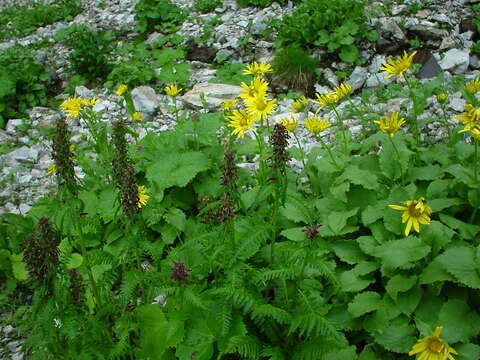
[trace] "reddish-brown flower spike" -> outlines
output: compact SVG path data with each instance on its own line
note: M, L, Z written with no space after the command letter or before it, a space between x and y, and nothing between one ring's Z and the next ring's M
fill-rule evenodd
M170 276L170 278L176 281L180 282L185 281L188 276L191 269L186 268L184 264L183 263L174 261L172 264L172 273Z

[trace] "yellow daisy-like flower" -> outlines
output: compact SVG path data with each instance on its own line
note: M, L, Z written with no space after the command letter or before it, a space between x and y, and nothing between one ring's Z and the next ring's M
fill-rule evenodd
M480 124L474 124L470 126L467 125L464 129L459 131L460 132L458 133L469 132L470 136L471 136L476 140L480 140Z
M279 123L285 127L288 132L292 132L296 129L298 122L298 121L296 118L292 117L290 119L286 118L281 118L283 119L278 120L278 124Z
M82 105L83 99L74 97L73 98L69 98L60 105L61 109L66 112L66 116L68 117L72 117L76 118L79 114L82 109Z
M132 120L135 121L140 121L142 120L142 116L141 112L140 112L137 111L132 114Z
M308 131L314 134L318 134L324 131L330 127L331 127L331 124L326 117L318 119L316 116L312 116L314 117L308 117L305 121L305 126Z
M95 97L90 100L85 98L81 99L81 104L85 106L92 107L96 105L96 104L101 100Z
M236 99L234 98L229 100L224 100L221 104L221 106L224 111L228 111L232 109L233 108L238 105L238 103Z
M235 135L239 138L243 138L246 130L253 130L253 124L255 123L255 119L245 110L234 110L232 114L227 117L233 121L229 122L228 126L234 128L231 135Z
M480 92L480 77L478 77L476 78L467 84L465 86L465 90L471 94L476 94L479 90Z
M262 76L269 72L273 71L270 64L268 63L260 63L254 62L252 63L247 65L243 72L244 75L249 75Z
M125 84L121 84L116 91L116 95L121 96L125 93L128 88Z
M275 110L276 106L276 99L267 99L265 95L260 94L253 98L248 98L244 100L245 105L249 114L257 120L265 119L269 115Z
M175 83L164 88L165 93L169 96L174 97L176 97L182 90L182 88L177 87L177 86Z
M386 63L382 64L380 69L390 74L385 78L387 79L394 76L403 75L411 67L413 59L417 51L412 52L409 56L405 50L403 56L399 57L395 59L389 58Z
M429 206L424 203L425 198L421 197L417 200L409 200L402 203L406 206L391 205L387 205L391 208L397 210L404 211L402 217L402 223L408 222L405 229L405 236L408 236L412 226L417 233L420 232L420 228L419 223L424 225L429 224L431 220L429 216L432 212L432 210Z
M466 104L465 107L465 112L460 115L452 117L459 120L464 124L466 125L464 130L467 131L472 127L478 124L480 124L480 108L474 106L470 104Z
M147 194L147 191L144 186L137 186L137 194L138 198L137 207L140 208L146 205L147 204L147 200L151 197Z
M336 92L331 92L331 93L319 95L320 94L316 94L317 100L314 100L311 102L319 104L323 107L337 103L339 100L339 98Z
M394 112L389 116L385 116L379 120L375 120L374 123L378 124L380 128L381 131L385 133L391 135L389 136L393 138L396 133L405 122L404 118L398 119L399 112Z
M242 93L238 96L243 99L253 98L257 96L257 95L261 96L265 96L268 90L268 83L260 78L261 77L255 77L250 84L251 85L248 85L243 82L241 83Z
M415 355L421 353L421 354L418 360L455 360L452 354L457 355L459 354L451 347L446 344L440 337L443 327L441 326L437 326L432 336L426 337L420 340L413 346L412 350L408 353L410 356Z
M48 167L47 171L49 175L55 174L57 172L57 168L56 164L52 164L52 165Z
M441 104L444 104L446 101L448 97L447 94L443 93L441 93L436 96L437 101Z
M308 102L306 97L302 95L302 96L293 102L290 109L290 112L295 113L300 113L304 111L306 109Z
M352 91L352 86L347 83L342 83L341 85L335 88L334 89L333 91L336 95L339 101L345 98L350 95Z

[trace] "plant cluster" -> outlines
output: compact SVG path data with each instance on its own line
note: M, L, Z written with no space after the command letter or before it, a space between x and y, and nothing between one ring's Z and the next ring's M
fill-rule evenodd
M56 0L48 4L35 3L31 6L24 6L16 5L3 9L0 13L0 40L5 40L12 37L22 37L34 32L38 27L42 27L60 21L70 21L81 12L81 7L78 0Z
M408 112L380 114L371 122L362 109L351 109L364 125L377 129L360 142L353 139L339 105L348 102L352 87L345 83L309 102L304 96L293 102L291 114L272 125L270 117L276 106L265 76L273 70L269 63L251 63L242 72L250 79L242 84L240 97L223 102L223 112L194 114L176 109L176 97L183 90L174 84L164 90L172 98L178 126L159 135L149 132L141 141L123 118L112 126L103 122L91 109L96 100L70 98L61 106L68 116L86 122L91 136L66 156L71 163L81 167L84 177L76 180L73 190L66 185L72 180L66 171L51 173L60 178L60 192L37 203L26 217L8 214L0 219L0 233L6 237L0 259L1 274L11 288L20 282L33 294L31 302L17 309L15 317L19 329L27 336L26 347L30 359L190 359L395 360L416 356L420 359L456 360L477 359L480 355L478 248L480 194L479 179L480 104L474 95L480 91L480 80L475 80L462 89L467 104L455 123L444 119L434 119L448 135L443 141L430 146L423 141L419 130L427 124L419 120L427 101L410 73L410 55L406 54L383 65L385 73L404 78L412 104ZM310 108L316 110L303 124L319 144L307 154L298 136L298 114ZM258 167L250 171L237 165L246 157L257 157ZM50 259L42 278L30 270L38 268L39 259ZM129 104L128 86L122 85L115 93ZM56 136L63 141L62 152L70 149L64 128ZM303 163L299 174L291 170L291 157ZM443 109L448 102L448 94L439 93L437 98ZM288 148L289 140L295 140L296 146ZM133 135L129 145L126 133ZM54 149L56 165L59 151Z
M207 13L214 12L215 9L221 7L222 5L222 1L220 0L195 0L194 5L193 5L196 10L202 13Z
M156 31L166 34L174 33L186 18L186 14L181 8L174 4L169 0L140 0L135 7L135 19L138 23L136 29L140 33L150 33Z
M263 7L261 8L267 7L271 5L275 2L281 5L283 5L287 2L284 0L237 0L237 2L240 6L245 7L252 6L259 7ZM297 3L301 1L302 0L295 0L292 2Z
M365 3L357 0L341 0L337 1L319 0L306 0L299 5L291 15L286 15L280 20L273 21L272 25L278 29L278 46L296 45L304 48L319 47L325 49L328 53L337 55L341 60L351 63L357 61L359 56L358 43L365 40L374 41L378 38L377 32L366 24Z
M95 81L100 78L104 78L110 73L113 68L110 57L111 53L114 48L114 42L112 41L113 33L110 31L105 31L97 32L93 31L86 25L75 24L63 29L59 30L54 37L56 41L61 41L72 50L69 55L69 71L74 74L80 75L89 81Z
M20 45L17 45L0 52L0 128L4 128L9 118L23 117L22 113L28 108L39 105L45 105L47 101L47 86L50 80L50 76L44 66L35 60L33 52L29 49Z

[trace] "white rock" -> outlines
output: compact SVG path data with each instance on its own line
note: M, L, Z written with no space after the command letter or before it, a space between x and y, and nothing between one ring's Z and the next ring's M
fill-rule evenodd
M189 91L179 98L183 101L183 102L193 107L198 108L202 108L202 102L200 98L200 94L204 93L207 104L210 109L219 109L220 105L223 101L235 97L241 93L241 87L239 86L226 84L198 83Z
M22 119L9 119L6 126L6 129L5 129L8 134L15 134L17 131L17 127L21 126L23 124L24 120Z
M444 70L450 71L454 74L460 74L464 73L467 69L469 65L469 51L467 50L451 49L445 53L444 57L439 64L443 71Z
M75 96L84 98L91 99L94 95L92 91L84 86L76 86L75 89Z
M453 96L449 99L448 103L447 108L451 109L457 112L463 112L466 101L463 99L459 97L453 97Z
M366 68L362 67L356 66L354 70L351 74L348 81L347 81L352 87L353 91L360 89L365 83L368 77L368 73Z
M19 205L19 210L22 215L26 215L29 211L33 207L27 204L23 203Z
M26 146L19 147L21 148L16 149L5 155L5 158L7 158L7 162L14 163L12 162L33 163L37 162L39 154L37 150Z
M151 87L147 86L139 86L132 90L131 94L134 105L136 110L141 112L148 116L152 115L156 111L159 106L159 100L157 95Z

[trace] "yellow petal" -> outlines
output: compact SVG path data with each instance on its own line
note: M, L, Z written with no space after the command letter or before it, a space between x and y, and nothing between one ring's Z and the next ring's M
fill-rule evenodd
M441 335L443 328L443 326L437 326L435 329L433 336L439 338Z
M425 350L427 348L427 344L426 343L422 341L414 345L412 349L408 354L409 355L414 355Z
M430 222L430 218L426 215L424 214L418 218L418 220L420 223L426 225L424 224L429 224Z
M408 212L409 211L405 211L402 215L402 223L405 223L408 219L410 216Z
M409 209L408 208L404 206L392 205L387 205L391 208L397 210L405 211Z
M417 219L418 218L412 218L413 226L416 232L420 232L419 223Z
M412 222L413 218L411 217L410 217L407 223L405 230L405 236L408 236L412 226Z

